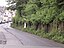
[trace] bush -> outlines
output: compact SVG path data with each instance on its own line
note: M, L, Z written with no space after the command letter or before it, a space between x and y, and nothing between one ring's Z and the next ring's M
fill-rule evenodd
M51 39L57 42L64 43L64 35L63 35L59 32L50 32L50 34L49 32L47 36L49 36L47 38Z
M31 28L29 27L28 27L24 29L22 26L22 29L20 25L20 27L18 26L15 25L17 24L12 24L13 29L14 28L21 29L26 32L28 32L32 34L38 35L38 36L46 38L51 39L57 42L64 43L64 33L62 32L60 32L56 31L47 33L42 30L38 29L39 30L35 30L32 26Z
M55 35L52 39L57 42L64 43L64 40L63 36L59 36Z

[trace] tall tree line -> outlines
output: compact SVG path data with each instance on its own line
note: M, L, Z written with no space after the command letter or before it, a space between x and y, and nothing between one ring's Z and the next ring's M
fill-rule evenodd
M41 31L41 29L45 31L46 32L51 32L53 30L59 30L60 32L64 32L64 0L8 0L8 2L12 4L15 3L16 3L16 8L15 9L17 10L15 18L13 18L13 23L18 25L22 26L25 21L27 24L27 27L32 28L33 26L35 30L36 30L40 29ZM26 19L27 20L25 20L25 19Z

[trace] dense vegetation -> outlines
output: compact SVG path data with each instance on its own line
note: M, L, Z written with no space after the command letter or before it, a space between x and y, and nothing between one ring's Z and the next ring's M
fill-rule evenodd
M64 0L15 0L16 4L16 8L17 12L16 10L16 15L13 19L13 22L12 27L16 27L17 28L22 29L25 31L38 35L42 37L46 37L47 38L52 39L58 42L64 43ZM27 28L23 29L23 28L25 21L27 24Z

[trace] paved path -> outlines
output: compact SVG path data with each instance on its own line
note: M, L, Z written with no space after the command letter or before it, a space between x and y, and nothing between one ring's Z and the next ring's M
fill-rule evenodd
M1 48L64 48L64 44L57 43L53 41L43 38L37 37L39 36L34 35L24 32L14 29L8 26L8 24L2 24L4 25L0 25L0 32L1 30L4 34L7 40L7 43L5 45L1 44L0 47Z
M7 41L6 44L0 44L0 48L11 48L12 47L14 48L15 45L15 48L19 47L18 48L23 45L20 42L16 37L5 30L3 28L0 28L2 32L3 32L6 38ZM16 46L18 46L16 47Z

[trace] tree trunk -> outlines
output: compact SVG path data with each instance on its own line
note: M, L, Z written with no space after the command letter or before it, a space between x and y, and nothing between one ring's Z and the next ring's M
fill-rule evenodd
M49 30L49 26L50 28L49 24L47 24L45 25L44 26L45 33L46 31L48 34Z
M52 24L53 28L52 26L52 33L54 30L54 32L58 31L58 23L55 19L53 22L53 26Z

